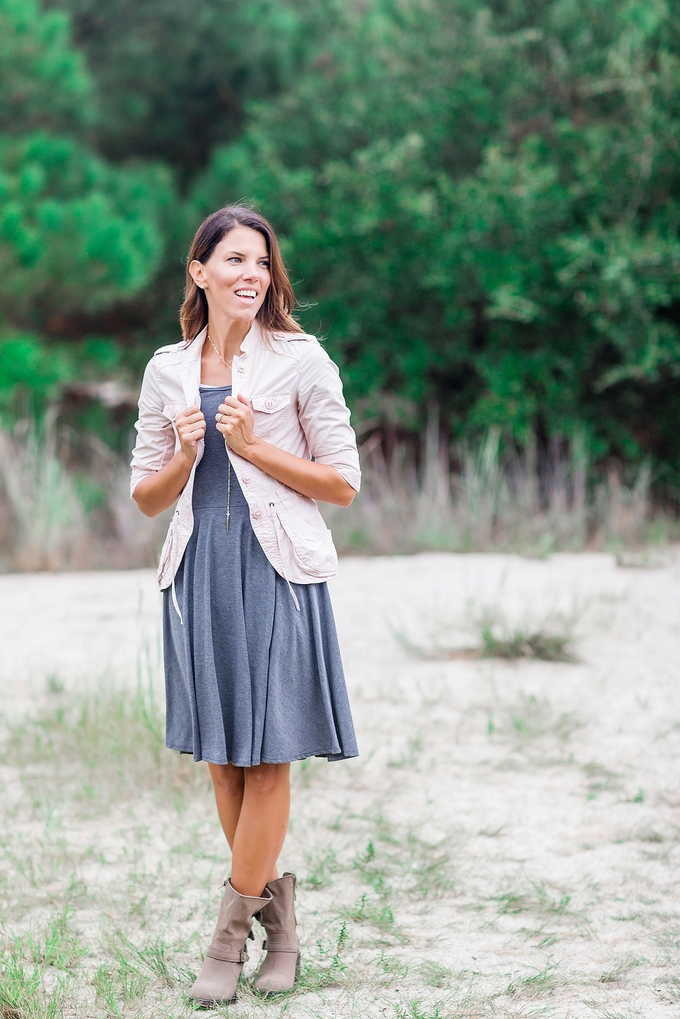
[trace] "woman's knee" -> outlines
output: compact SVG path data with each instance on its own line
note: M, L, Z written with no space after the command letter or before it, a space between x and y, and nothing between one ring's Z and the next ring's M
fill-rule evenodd
M244 769L245 784L248 791L258 796L267 796L274 795L283 791L287 791L289 782L289 764L262 764Z
M215 789L226 794L235 795L242 795L244 787L244 769L235 767L230 764L224 765L210 764L209 767L211 778Z

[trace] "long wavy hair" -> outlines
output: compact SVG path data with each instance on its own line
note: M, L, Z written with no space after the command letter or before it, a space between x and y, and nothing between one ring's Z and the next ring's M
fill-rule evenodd
M301 332L301 328L292 315L295 301L292 286L282 259L277 239L274 230L265 218L246 206L234 205L217 210L205 219L196 232L187 257L184 301L180 310L180 322L185 343L190 343L208 323L208 303L204 291L196 285L189 271L189 266L193 260L206 263L221 240L235 227L242 226L256 230L265 238L270 264L270 284L263 303L256 315L256 320L267 333L278 332Z

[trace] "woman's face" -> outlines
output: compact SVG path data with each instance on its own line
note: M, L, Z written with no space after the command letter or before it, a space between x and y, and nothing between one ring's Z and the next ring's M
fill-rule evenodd
M264 236L259 232L248 227L237 226L223 237L205 264L194 259L189 268L194 281L205 290L210 311L217 310L230 319L251 322L261 307L270 284L270 261Z

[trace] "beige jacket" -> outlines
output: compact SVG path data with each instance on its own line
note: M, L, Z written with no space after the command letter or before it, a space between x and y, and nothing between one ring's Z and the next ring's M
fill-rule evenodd
M254 414L256 435L297 456L335 467L353 489L360 490L360 468L356 441L344 399L338 369L315 337L304 334L277 333L267 340L254 322L232 364L233 395L243 394L249 398ZM290 583L310 584L331 578L337 574L337 553L315 501L290 489L230 450L231 463L249 506L253 529L266 555L277 572ZM189 405L200 406L201 351L207 334L206 328L189 344L182 342L158 349L145 370L139 402L138 435L132 459L131 494L140 479L158 472L181 447L174 423L175 416ZM158 578L161 589L171 586L193 530L192 494L196 468L204 453L202 439L188 480L178 500L160 558Z

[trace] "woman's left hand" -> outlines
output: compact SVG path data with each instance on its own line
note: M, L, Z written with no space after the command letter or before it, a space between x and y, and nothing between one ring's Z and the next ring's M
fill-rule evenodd
M248 450L252 448L256 441L254 430L254 416L248 399L240 393L237 398L227 397L224 403L219 406L216 416L217 428L223 435L228 445L235 453L248 458Z

